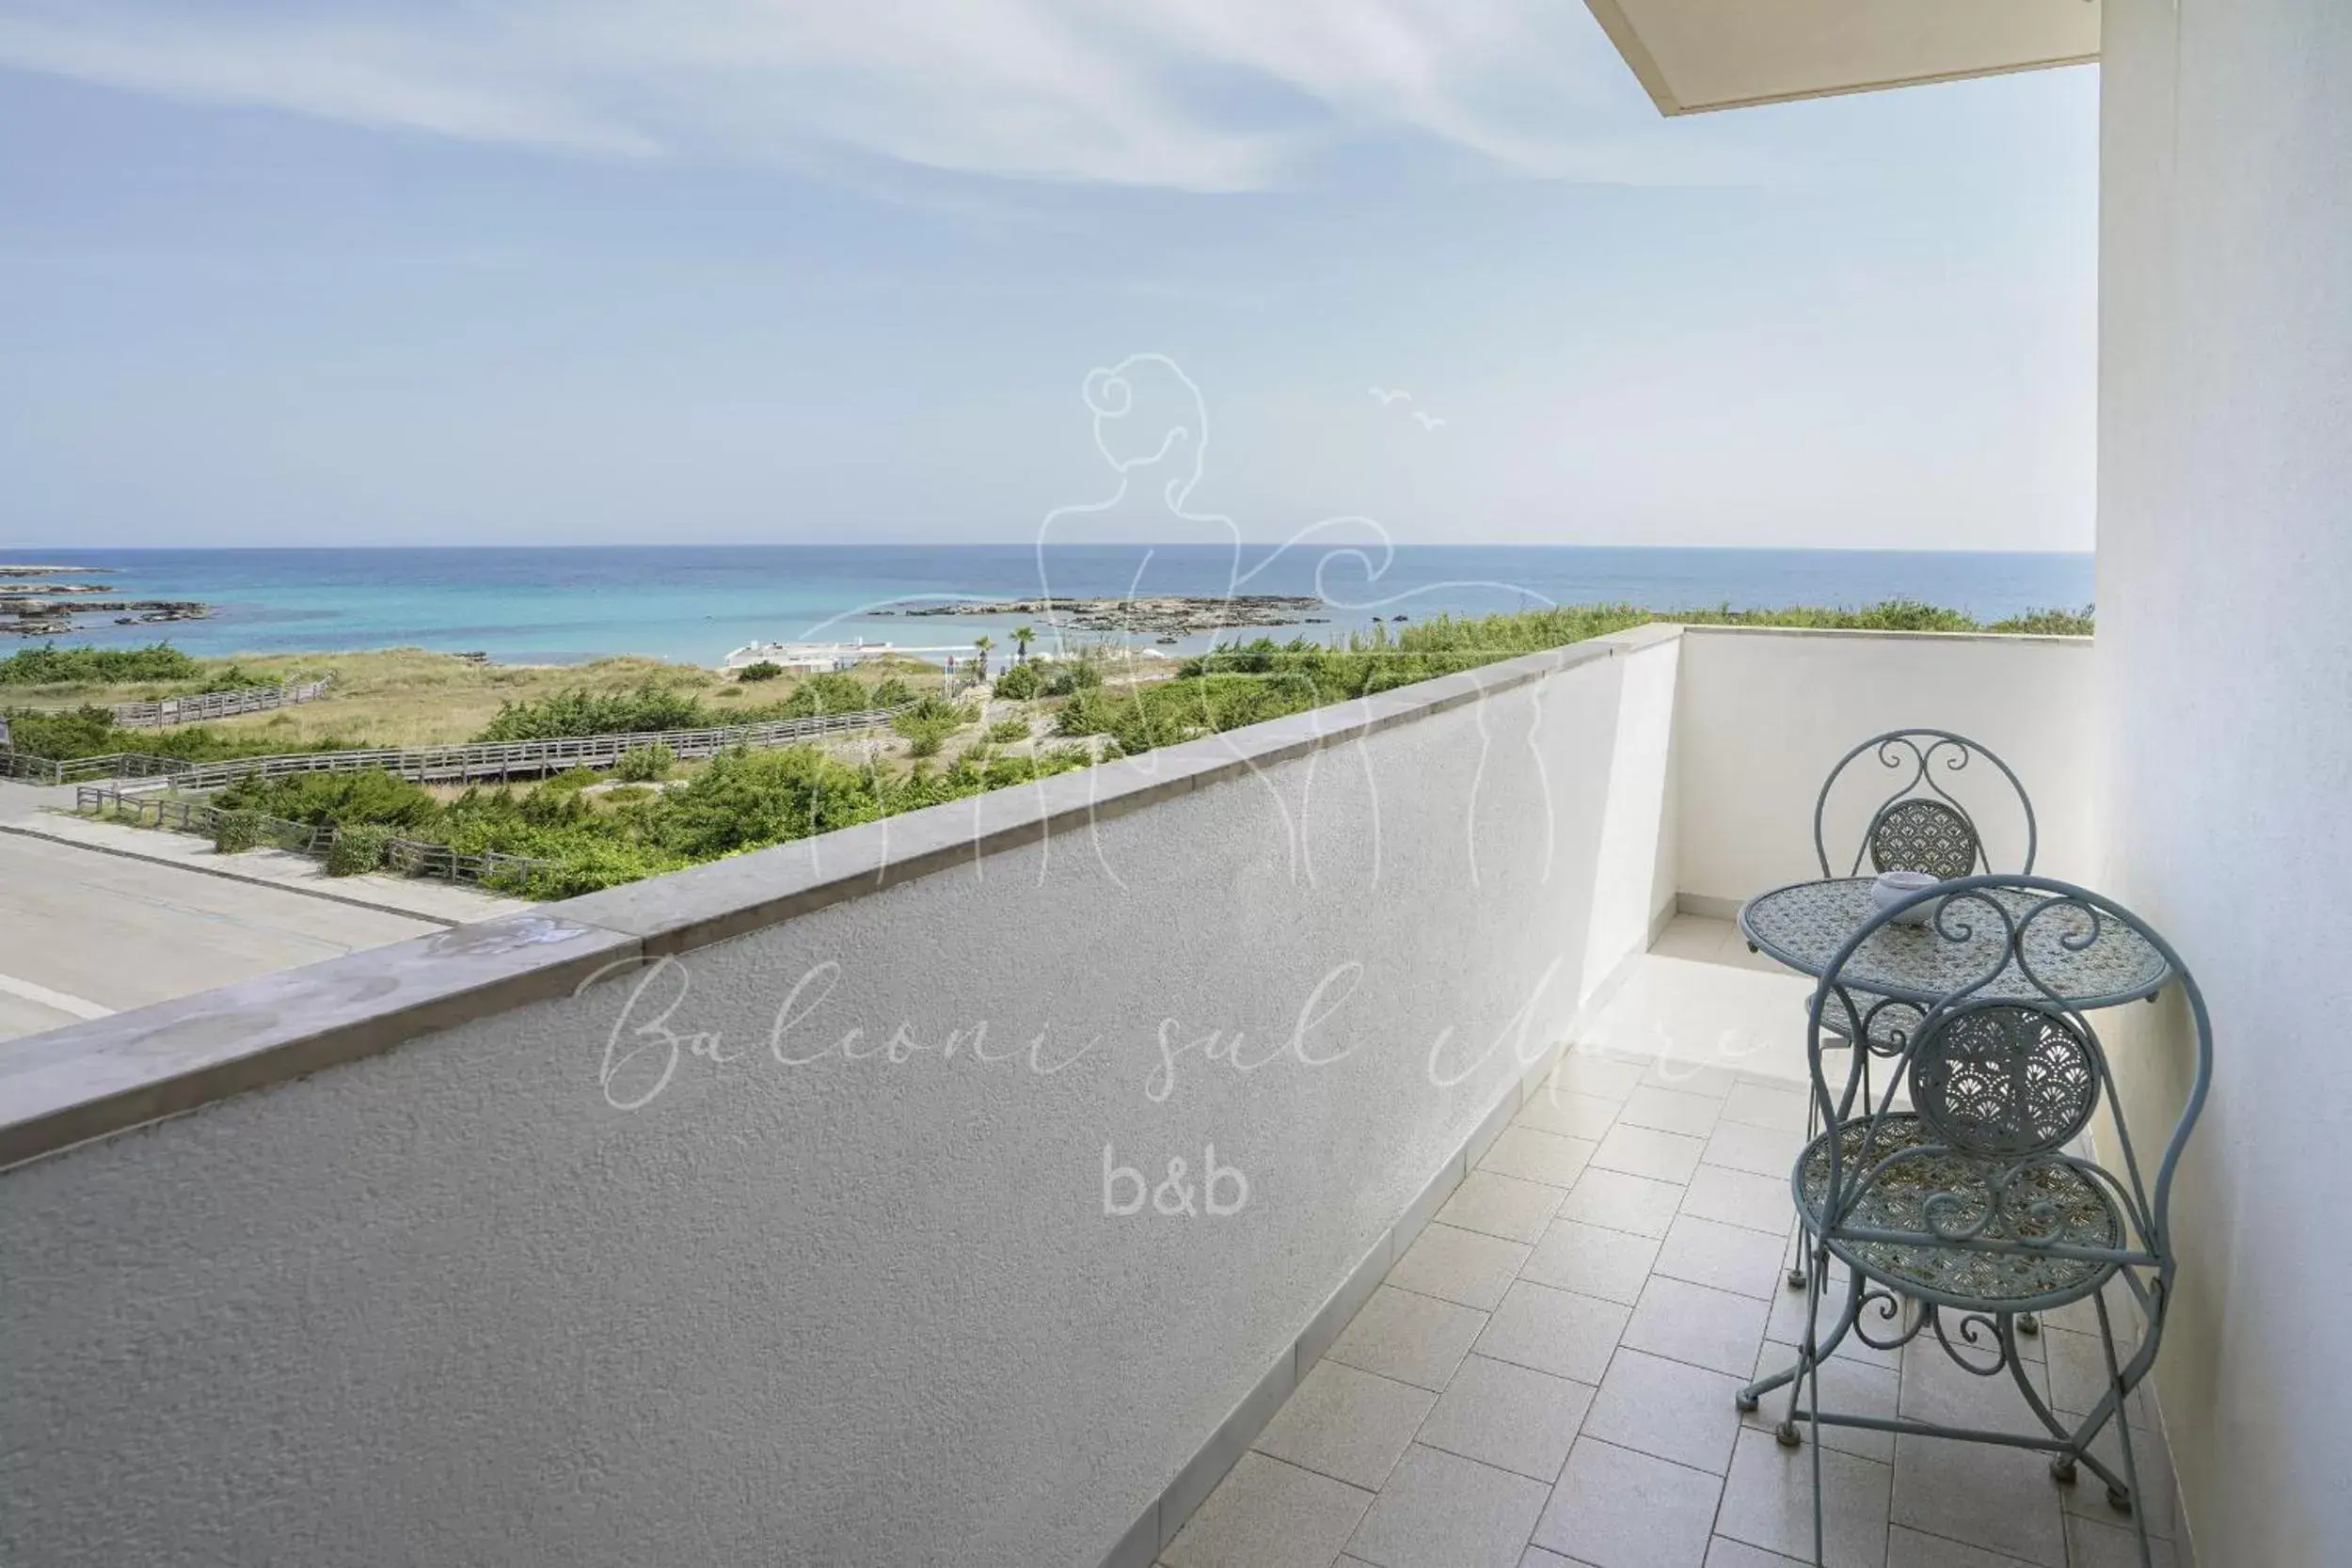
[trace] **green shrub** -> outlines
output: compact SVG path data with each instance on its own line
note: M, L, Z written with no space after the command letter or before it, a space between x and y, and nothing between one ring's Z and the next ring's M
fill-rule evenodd
M1027 721L1016 718L1009 718L993 722L986 732L986 739L998 744L1014 744L1029 739L1030 729Z
M993 691L997 697L1009 700L1027 700L1036 697L1046 682L1035 664L1017 664L998 673L993 683Z
M866 687L852 675L840 672L827 672L815 675L793 691L781 709L783 717L793 718L864 711L871 705Z
M1041 689L1044 695L1059 697L1100 687L1103 681L1102 671L1092 659L1081 659L1058 662L1041 666L1046 672Z
M659 792L640 784L625 784L620 786L601 791L597 799L604 806L614 807L632 804L655 798Z
M166 756L199 762L254 755L365 749L366 742L338 737L293 743L266 728L220 730L199 725L181 728L119 728L114 724L110 707L87 705L65 712L15 711L9 714L13 748L25 753L58 760L126 752Z
M2069 636L2092 636L2095 632L2095 607L2086 606L2079 610L2028 610L2021 614L1994 622L1987 629L1994 632Z
M298 773L273 779L250 778L235 782L222 791L217 800L222 806L291 820L312 827L374 825L402 829L425 827L440 813L440 804L421 785L380 769L356 771Z
M575 688L534 702L507 703L475 738L481 742L555 738L713 727L723 721L687 693L648 680L631 692L596 693Z
M769 660L760 660L741 668L738 673L738 680L743 682L762 682L776 679L784 673L783 666Z
M657 743L628 750L620 756L612 771L613 779L633 783L649 783L665 779L675 766L675 752L667 745Z
M109 683L194 679L204 673L200 662L163 641L138 649L60 648L51 641L23 649L0 660L0 685L40 685L76 682Z
M873 708L889 708L900 706L913 701L915 694L906 681L897 676L889 676L878 683L869 693L868 702Z
M972 711L938 696L926 696L898 714L892 721L892 728L910 742L910 755L919 758L938 755L946 738L974 721Z
M214 847L219 854L240 853L253 848L262 841L262 814L250 810L230 810L218 814L214 820Z
M361 824L339 828L328 848L325 862L326 873L333 878L375 872L384 865L391 839L395 836L390 828L375 824Z

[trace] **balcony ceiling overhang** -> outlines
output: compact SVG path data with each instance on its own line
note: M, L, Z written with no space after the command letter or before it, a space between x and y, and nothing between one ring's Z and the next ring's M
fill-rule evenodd
M2092 61L2099 55L2101 9L2097 0L1586 0L1589 7L1662 113L1668 116Z

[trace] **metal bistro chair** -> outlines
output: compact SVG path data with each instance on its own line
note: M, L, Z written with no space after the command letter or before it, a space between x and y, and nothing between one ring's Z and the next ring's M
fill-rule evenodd
M1826 1130L1801 1152L1791 1180L1806 1244L1808 1319L1795 1367L1743 1388L1737 1401L1747 1411L1776 1387L1789 1386L1788 1414L1776 1432L1785 1446L1803 1442L1798 1423L1848 1426L2044 1449L2060 1483L2086 1465L2106 1484L2111 1505L2135 1513L2142 1564L2152 1563L2135 1442L2123 1403L2154 1364L2176 1271L2168 1207L2176 1165L2208 1093L2212 1056L2211 1022L2198 985L2170 945L2134 914L2106 897L2049 878L1978 875L1929 889L1867 921L1839 950L1815 993L1808 1043L1813 1092ZM2149 1182L2102 1043L2081 1010L2044 977L2101 943L2147 943L2179 980L2196 1035L2194 1076ZM1850 1334L1881 1351L1934 1342L1965 1370L1987 1379L2009 1373L2044 1433L1948 1428L1919 1420L1823 1411L1818 1370ZM1916 1013L1876 1099L1863 1093L1865 1052L1846 1053L1838 1080L1828 1076L1829 1020L1838 1010L1875 1022L1843 979L1857 952L1902 911L1933 900L1930 925L1892 940L1950 943L1967 979ZM2083 1301L2092 1303L2104 1353L2104 1388L2093 1408L2072 1427L2040 1397L2020 1357L2019 1319ZM2115 1138L2102 1164L2075 1150L2105 1097ZM2121 1351L2111 1307L2126 1294L2145 1326L2135 1349ZM1846 1265L1845 1299L1826 1332L1820 1323L1833 1259ZM2120 1445L2121 1474L2090 1450L2111 1420ZM1821 1555L1820 1444L1814 1442L1815 1559ZM1908 1087L1912 1110L1894 1107L1898 1080Z
M1860 876L1867 862L1872 875L1894 871L1918 872L1947 879L1993 871L1980 832L1967 806L1938 781L1936 773L1962 774L1978 756L1992 766L2014 794L2023 816L2026 848L2020 873L2031 873L2038 846L2038 828L2029 796L2012 769L1986 746L1956 734L1932 728L1884 732L1854 746L1832 768L1817 798L1813 827L1818 860L1823 878ZM1847 770L1867 756L1901 778L1872 812L1851 861L1842 872L1834 865L1826 839L1826 819L1832 798ZM1868 1040L1873 1053L1883 1056L1900 1048L1902 1035L1916 1016L1916 1008L1883 1006L1884 998L1856 991L1857 1013L1870 1016L1876 1025ZM1853 1037L1852 1015L1842 1012L1826 1025L1843 1042ZM1791 1290L1804 1288L1803 1267L1791 1267L1787 1279ZM1817 1114L1808 1107L1808 1138L1820 1131ZM1866 1063L1865 1096L1869 1091Z

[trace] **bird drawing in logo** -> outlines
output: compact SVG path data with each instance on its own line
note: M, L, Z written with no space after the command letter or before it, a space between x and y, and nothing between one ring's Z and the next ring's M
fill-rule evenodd
M1406 389L1389 389L1375 386L1369 388L1369 395L1385 406L1401 400L1410 400L1411 394Z
M1447 421L1441 417L1422 411L1415 410L1411 415L1425 431L1433 431L1443 426Z

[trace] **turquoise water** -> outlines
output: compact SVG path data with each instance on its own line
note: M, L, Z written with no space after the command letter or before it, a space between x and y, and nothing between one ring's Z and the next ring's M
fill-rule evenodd
M532 547L232 550L0 549L0 560L93 565L121 597L202 600L216 607L212 620L158 626L89 628L66 641L118 646L163 639L199 656L417 645L450 651L480 650L503 662L569 662L626 652L712 665L747 641L881 639L905 645L964 645L983 632L1003 642L1018 618L903 618L876 611L942 598L1257 594L1320 594L1330 625L1277 630L1319 635L1369 626L1375 616L1480 613L1560 603L1628 602L1653 608L1856 606L1905 595L1991 617L2032 608L2082 606L2093 596L2090 555L1421 545L1360 549L1084 545L1005 546ZM1191 651L1208 641L1198 637L1165 652Z

